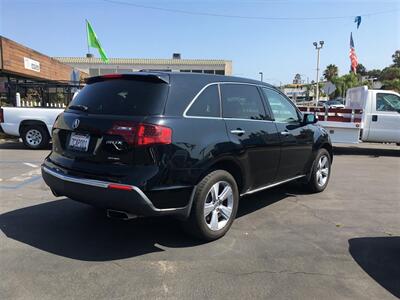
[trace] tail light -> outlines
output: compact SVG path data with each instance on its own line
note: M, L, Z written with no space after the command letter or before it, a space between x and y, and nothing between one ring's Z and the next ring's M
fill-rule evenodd
M131 145L140 146L152 145L159 144L170 144L172 141L172 129L164 126L158 125L141 123L125 122L115 122L110 130L106 133L112 135L117 135L123 137L126 142Z
M2 108L0 108L0 123L4 123L4 113Z

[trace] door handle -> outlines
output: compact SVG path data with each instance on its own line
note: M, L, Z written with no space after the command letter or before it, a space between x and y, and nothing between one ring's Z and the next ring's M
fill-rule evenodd
M378 120L378 115L372 115L372 122L377 122Z
M284 135L289 135L291 134L287 131L283 131L279 134Z
M241 129L237 128L239 129L229 131L233 134L239 135L243 135L245 132L246 131Z

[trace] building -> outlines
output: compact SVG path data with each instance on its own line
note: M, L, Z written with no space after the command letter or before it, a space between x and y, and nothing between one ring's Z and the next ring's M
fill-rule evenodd
M74 90L80 86L80 81L89 75L79 71L68 65L4 37L0 36L0 106L12 106L17 104L16 97L20 98L21 102L24 106L34 106L57 107L66 105L71 100Z
M87 73L91 76L95 76L113 73L122 73L133 72L141 70L162 71L187 72L202 73L228 75L232 75L232 61L228 60L202 59L181 59L180 54L175 53L171 59L156 59L120 58L110 58L108 63L104 63L100 58L90 57L53 57L63 63Z
M283 87L282 92L294 102L296 103L301 102L305 102L312 101L314 97L314 88L312 85L304 84L288 84Z

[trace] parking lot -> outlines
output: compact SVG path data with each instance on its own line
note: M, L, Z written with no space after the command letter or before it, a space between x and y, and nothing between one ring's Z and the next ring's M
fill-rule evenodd
M201 243L184 234L177 221L166 218L139 219L127 221L111 220L95 209L68 199L54 197L41 179L39 166L48 151L25 150L19 143L2 141L0 147L0 299L109 298L149 298L250 299L254 298L301 299L390 299L400 296L400 147L389 145L367 145L336 148L331 181L326 191L320 194L306 195L295 185L287 185L241 199L237 220L224 238L210 243Z

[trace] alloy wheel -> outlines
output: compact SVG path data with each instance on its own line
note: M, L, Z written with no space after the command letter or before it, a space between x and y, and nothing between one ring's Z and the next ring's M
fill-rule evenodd
M321 187L325 185L328 179L329 173L329 160L327 156L326 155L322 155L319 159L317 167L316 176L317 184Z
M233 208L234 200L233 191L231 186L228 182L224 181L219 181L213 185L207 194L204 205L204 215L205 221L209 229L216 231L220 230L226 226L231 217Z

